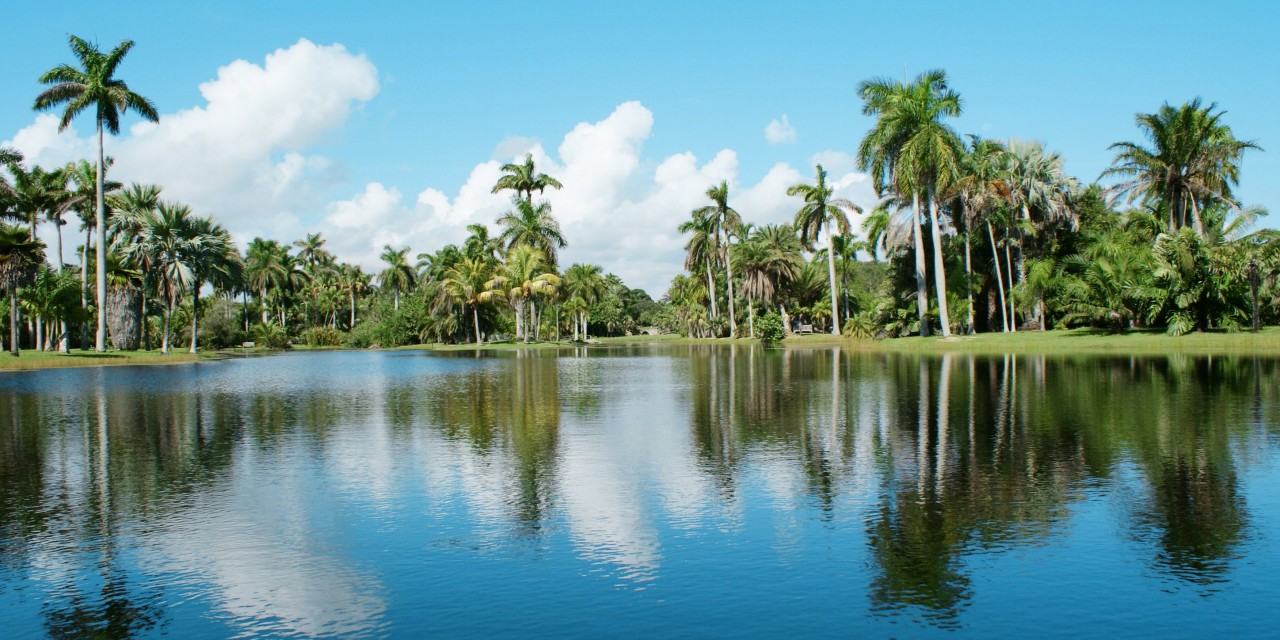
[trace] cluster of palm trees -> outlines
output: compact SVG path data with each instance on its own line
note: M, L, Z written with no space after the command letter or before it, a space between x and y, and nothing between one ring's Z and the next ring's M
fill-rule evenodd
M1123 142L1112 145L1116 159L1100 179L1121 179L1111 186L1084 185L1064 172L1062 157L1036 142L991 140L972 135L961 137L946 121L961 114L963 102L943 71L931 70L909 82L873 78L858 85L864 113L876 119L856 150L859 167L871 175L880 201L863 221L864 242L852 232L848 216L862 211L852 203L834 198L821 165L815 183L791 186L787 193L804 199L792 225L754 228L727 204L726 184L707 191L716 205L698 209L680 228L688 237L685 275L675 278L667 295L684 331L697 335L735 335L735 318L716 323L721 298L730 305L741 295L749 304L779 302L782 317L794 314L839 333L842 316L847 334L863 336L966 332L1084 325L1117 330L1159 326L1172 333L1256 325L1260 316L1274 321L1280 268L1274 230L1251 231L1252 224L1264 210L1242 206L1231 190L1238 184L1243 153L1258 146L1235 138L1216 106L1194 101L1136 117L1147 143ZM850 292L847 267L860 250L887 262L882 271L855 262L854 272L869 276ZM811 289L818 261L826 261L826 300L819 302ZM820 236L827 238L824 249L814 245Z

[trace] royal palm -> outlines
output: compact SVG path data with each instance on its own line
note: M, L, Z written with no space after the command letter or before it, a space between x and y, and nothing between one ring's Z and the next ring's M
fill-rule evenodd
M862 212L857 205L848 200L834 197L831 188L826 181L827 173L820 165L816 165L816 184L796 184L787 189L788 196L800 196L804 201L802 208L796 213L794 225L803 244L812 251L820 234L825 231L827 239L828 277L831 299L832 321L832 335L839 335L838 307L834 260L833 237L837 234L850 234L849 214Z
M41 111L65 104L58 131L65 130L76 116L90 107L94 108L98 148L95 226L98 234L96 247L97 265L97 305L98 311L95 349L99 352L105 351L106 330L105 323L106 258L104 208L104 132L119 133L121 115L131 110L154 123L159 117L154 105L146 98L129 89L125 82L115 77L116 71L134 43L130 41L123 41L108 53L102 53L96 46L72 34L69 44L81 68L63 64L44 73L38 80L43 84L52 85L36 98L34 108Z

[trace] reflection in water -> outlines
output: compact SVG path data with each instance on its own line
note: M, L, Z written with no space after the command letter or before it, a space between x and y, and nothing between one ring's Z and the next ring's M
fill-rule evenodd
M496 354L316 354L173 369L57 372L0 378L0 605L55 637L126 637L202 627L207 635L374 635L438 630L429 621L453 620L455 633L507 633L453 592L471 583L490 590L545 580L543 597L522 593L538 611L585 605L564 595L587 577L632 595L667 585L699 585L673 598L696 610L742 602L795 575L862 592L871 618L959 628L982 593L981 571L1013 551L1057 546L1086 502L1110 504L1124 541L1167 590L1212 594L1231 584L1252 537L1240 468L1275 445L1276 361L1247 357L1162 358L916 357L809 349L684 345L659 349L519 351Z

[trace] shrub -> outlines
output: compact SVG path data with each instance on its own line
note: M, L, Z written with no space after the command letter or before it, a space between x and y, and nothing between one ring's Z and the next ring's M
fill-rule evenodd
M247 339L236 313L227 313L234 310L230 303L224 300L215 300L202 316L199 328L199 334L200 346L204 348L217 349L238 346Z
M302 332L299 337L300 341L310 347L324 347L341 346L344 342L342 333L333 327L327 326L316 326L307 329Z
M284 328L277 324L273 323L255 326L253 330L254 339L258 346L273 349L287 349L289 345L287 333Z
M780 316L773 312L769 312L760 317L756 323L757 333L763 343L767 345L773 344L781 340L785 335L783 324Z

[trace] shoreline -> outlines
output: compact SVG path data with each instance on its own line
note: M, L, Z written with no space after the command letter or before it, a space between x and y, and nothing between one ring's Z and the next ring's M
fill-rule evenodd
M977 334L973 335L894 338L881 340L848 338L821 334L789 337L778 344L778 348L836 347L853 352L919 355L963 354L974 355L1116 356L1151 356L1165 354L1200 355L1258 355L1280 357L1280 327L1268 327L1256 334L1249 332L1192 333L1176 337L1154 332L1132 332L1124 334L1108 334L1086 329ZM158 351L112 352L101 353L75 349L69 353L24 351L18 359L5 352L0 354L0 372L100 366L142 366L182 364L293 352L326 351L362 351L366 349L297 346L289 350L212 350L193 355L184 351L162 356ZM506 351L583 348L598 349L659 345L759 345L759 340L747 338L686 338L671 334L596 338L587 343L561 342L462 344L422 344L392 348L385 351Z

